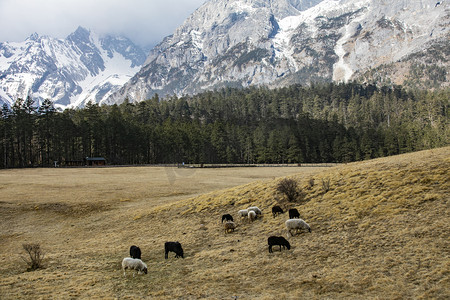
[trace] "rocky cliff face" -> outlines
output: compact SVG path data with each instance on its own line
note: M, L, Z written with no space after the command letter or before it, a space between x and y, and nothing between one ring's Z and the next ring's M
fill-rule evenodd
M100 104L110 95L130 79L139 69L146 57L143 51L126 38L109 36L105 37L99 37L84 28L79 27L75 32L71 34L65 39L55 39L50 37L33 34L25 42L17 43L0 43L0 102L10 105L18 98L25 98L30 95L36 101L51 99L57 107L84 106L89 100Z
M436 88L449 85L450 25L450 1L413 0L209 0L194 12L172 35L167 37L146 55L128 39L115 37L100 37L80 27L65 39L56 39L33 34L23 43L0 43L0 103L12 104L16 99L31 96L37 101L50 98L60 108L84 106L89 101L104 104L122 103L126 97L131 101L142 101L157 93L161 96L191 94L227 86L240 87L263 85L274 87L297 83L308 84L312 82L356 80L362 82L382 84L402 84L413 87Z
M157 93L163 96L173 94L190 94L226 86L246 87L252 85L267 85L272 87L295 83L307 83L319 81L348 81L357 78L364 81L379 81L382 73L385 79L396 74L393 67L383 67L409 62L414 58L425 63L432 59L441 72L448 72L448 51L450 8L448 1L402 0L381 1L375 0L319 0L313 1L285 0L210 0L191 15L172 35L167 37L152 50L141 70L119 91L107 99L108 104L120 102L127 96L131 101L143 100ZM443 49L438 58L432 57L435 50L428 53L429 49ZM404 73L411 72L411 62ZM382 68L378 73L370 70ZM448 82L445 75L442 84Z

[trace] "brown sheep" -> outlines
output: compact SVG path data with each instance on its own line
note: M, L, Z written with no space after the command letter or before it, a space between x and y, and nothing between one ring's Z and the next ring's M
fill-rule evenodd
M234 222L229 221L229 222L224 223L225 234L226 233L234 232L235 228L236 228L236 226Z

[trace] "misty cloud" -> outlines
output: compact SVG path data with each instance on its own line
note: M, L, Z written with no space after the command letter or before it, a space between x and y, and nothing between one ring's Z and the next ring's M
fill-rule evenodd
M161 41L163 37L172 34L175 29L182 24L187 17L205 2L205 0L131 0L127 1L119 0L63 0L43 0L39 1L33 0L0 0L0 41L20 42L36 31L40 35L47 35L59 38L64 38L81 26L100 34L118 34L126 36L141 46L154 45Z

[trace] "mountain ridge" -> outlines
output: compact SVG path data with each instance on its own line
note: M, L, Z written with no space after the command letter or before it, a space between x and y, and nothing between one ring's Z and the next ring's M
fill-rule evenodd
M100 104L119 104L127 99L131 102L143 101L157 94L161 97L190 95L225 87L265 86L274 88L297 84L307 85L318 82L355 82L379 85L404 85L409 88L436 89L449 86L448 74L450 70L450 5L448 1L414 1L394 0L390 2L370 0L211 0L206 2L193 13L170 35L166 37L146 55L128 39L110 36L100 37L81 26L65 39L55 39L34 33L23 43L0 43L0 104L5 103L11 106L17 98L33 97L37 102L50 98L57 108L82 107L89 101Z
M117 103L128 97L130 101L141 101L154 95L191 94L227 86L242 87L253 85L264 85L275 87L297 83L307 84L317 81L347 81L356 79L370 70L386 64L407 60L409 56L424 53L430 45L442 45L449 36L450 7L446 1L437 6L434 1L408 1L396 0L389 3L370 0L335 0L309 1L310 6L303 6L301 12L293 1L282 0L276 1L261 0L233 1L212 0L207 2L193 13L172 35L167 37L152 50L141 70L118 92L108 99L108 103ZM435 64L449 72L447 53ZM378 78L366 77L363 82L376 82ZM446 86L447 82L445 77L438 84Z
M100 36L80 26L64 39L58 39L47 36L40 36L36 33L31 34L24 42L10 42L0 43L0 99L10 107L17 98L33 97L37 102L41 102L45 99L51 99L57 107L63 108L83 106L90 101L100 103L110 94L124 84L138 69L145 59L145 53L127 38L110 36Z

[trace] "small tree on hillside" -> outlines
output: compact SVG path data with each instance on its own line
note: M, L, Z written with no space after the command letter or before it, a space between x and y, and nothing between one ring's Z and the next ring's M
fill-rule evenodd
M327 193L330 189L330 179L328 178L326 179L322 179L322 186L324 193Z
M298 185L297 181L291 178L284 178L278 183L277 187L277 191L283 194L287 197L288 201L293 202L297 200L302 194L299 186Z
M33 271L43 267L42 262L43 262L44 254L41 248L40 249L40 244L23 244L23 247L29 256L28 259L22 257L23 260L27 263L29 267L27 270L29 271Z

